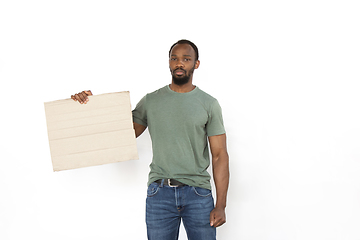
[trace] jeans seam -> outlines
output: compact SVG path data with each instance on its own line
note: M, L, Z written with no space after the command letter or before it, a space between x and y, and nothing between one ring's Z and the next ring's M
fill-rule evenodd
M152 194L147 194L147 197L151 197L155 196L158 192L160 188L160 186L157 186L157 187L156 191Z
M194 190L195 194L201 197L205 197L203 198L211 196L212 193L210 189L209 191L211 192L207 193L209 194L203 195L197 192L195 187L193 187L193 192Z

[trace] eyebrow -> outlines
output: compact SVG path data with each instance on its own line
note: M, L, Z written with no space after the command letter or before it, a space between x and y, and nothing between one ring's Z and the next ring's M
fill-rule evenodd
M184 55L182 56L191 57L191 55L190 55ZM170 55L172 56L176 56L178 55L172 54Z

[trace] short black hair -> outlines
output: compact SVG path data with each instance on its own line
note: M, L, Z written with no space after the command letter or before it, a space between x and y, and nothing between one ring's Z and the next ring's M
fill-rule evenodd
M180 44L187 44L189 45L194 49L195 53L195 60L196 62L199 58L199 54L197 46L192 42L188 40L184 39L183 39L181 40L180 40L173 44L170 49L169 54L169 58L170 56L171 50L173 49L175 45Z

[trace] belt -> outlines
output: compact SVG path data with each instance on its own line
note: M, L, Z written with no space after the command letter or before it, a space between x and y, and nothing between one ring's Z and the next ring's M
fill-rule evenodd
M178 187L187 185L185 184L184 184L174 179L164 179L164 180L163 184L166 185L167 185L171 187ZM155 183L161 184L162 180L163 179L158 179L160 180L155 181Z

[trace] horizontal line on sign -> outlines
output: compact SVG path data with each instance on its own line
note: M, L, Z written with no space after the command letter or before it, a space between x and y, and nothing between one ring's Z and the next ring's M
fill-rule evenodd
M125 121L129 121L129 119L120 119L122 120L112 121L102 122L98 122L90 124L85 124L69 127L58 128L54 129L50 129L48 130L49 132L61 130L70 129L74 129L82 127L92 126L97 125L103 125L107 124L116 123L120 124Z
M78 152L67 154L61 155L61 157L67 156L71 156L80 154L89 153L93 152L102 151L113 149L119 149L124 148L130 146L134 146L134 144L126 144L128 145L123 145L120 147L103 148L92 150ZM56 156L54 157L58 157L60 156Z
M126 118L132 115L130 111L129 113L123 111L120 109L121 110L110 111L112 112L107 112L102 110L94 111L86 111L86 114L84 114L77 112L77 114L72 113L60 114L57 115L53 114L49 117L47 118L47 122L53 124L58 122L69 121L85 119L96 118L96 117L111 116L115 115L121 118Z
M121 106L128 106L128 104L126 103L120 103L122 104L106 105L108 106L95 107L93 106L90 108L91 110L85 105L83 105L79 104L73 111L67 111L66 114L71 114L79 112L92 111L100 109L106 109L117 108ZM51 108L55 108L58 106L47 106L48 110L58 110L56 109L49 109ZM63 113L52 113L52 115L61 115L65 113ZM65 105L66 105L66 103L62 104Z
M67 137L59 138L49 139L50 142L53 141L67 139L77 138L80 137L96 135L101 135L101 134L117 132L132 131L130 130L135 131L135 130L130 128L127 128L123 129L113 129L109 131L102 131L97 133L85 134L78 135Z

